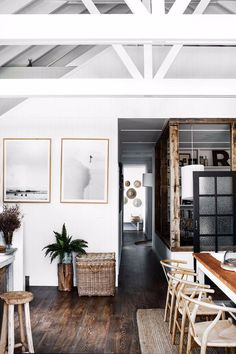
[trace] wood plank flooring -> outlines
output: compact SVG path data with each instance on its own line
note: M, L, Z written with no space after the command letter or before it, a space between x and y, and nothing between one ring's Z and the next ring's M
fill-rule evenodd
M136 309L141 308L153 308L164 307L166 288L164 276L156 257L151 248L151 243L135 245L134 242L142 239L142 233L132 232L126 232L124 245L122 254L119 284L115 297L78 297L76 289L69 293L58 292L55 287L34 287L30 289L34 294L35 298L31 304L31 319L35 349L35 353L90 353L112 353L135 354L140 352L136 320Z

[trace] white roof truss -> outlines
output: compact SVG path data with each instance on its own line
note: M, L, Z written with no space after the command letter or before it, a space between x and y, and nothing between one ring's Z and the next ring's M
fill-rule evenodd
M190 16L183 14L189 6L191 0L176 0L172 3L168 3L169 13L165 13L166 2L162 0L123 0L134 14L117 14L110 16L102 15L96 5L98 1L82 0L79 2L84 5L90 14L81 16L78 21L78 15L60 15L56 16L38 15L31 16L27 15L16 16L6 15L0 15L0 45L18 44L23 47L9 46L1 49L0 65L4 65L15 57L36 45L42 45L35 60L43 64L43 57L47 56L47 65L53 65L81 45L88 45L87 50L83 50L66 65L72 67L70 72L65 71L61 79L10 79L0 80L0 96L67 96L75 95L84 96L90 95L105 96L139 96L148 95L162 97L177 97L181 96L190 97L217 97L221 96L236 97L236 79L170 79L164 78L184 45L236 45L236 27L235 15L229 16L225 15L217 16L208 15L200 16ZM130 74L131 79L76 79L70 80L83 65L109 46L113 48ZM168 45L172 47L154 76L153 45ZM11 2L7 0L1 0L0 13L8 3L8 13L15 13L21 11L27 12L26 6L32 6L33 1L15 0ZM143 46L144 70L143 75L125 47L130 44ZM211 0L201 0L193 6L193 15L200 15L204 13ZM57 45L68 45L68 50L58 51L58 59L54 57L55 52L51 53L53 58L50 62L50 51L54 51ZM233 12L236 6L228 0L227 5L221 0L218 5L225 6ZM65 4L64 0L57 0L57 6L53 6L53 11ZM113 7L118 3L112 1ZM107 10L111 8L109 3Z
M60 97L81 96L85 97L89 96L104 97L141 97L145 96L160 97L236 97L236 79L170 79L150 80L128 79L66 79L63 78L59 79L8 79L0 80L0 97Z
M159 16L155 16L148 13L144 15L116 14L111 16L94 14L80 16L78 21L78 15L59 15L55 16L41 15L0 15L0 45L13 44L27 45L46 44L52 45L75 44L143 44L151 43L164 45L173 44L190 44L203 45L201 44L219 45L236 44L235 25L236 27L235 15L230 16L226 15L217 16L209 15L200 16L180 15L171 16L167 15Z
M135 14L142 15L146 13L148 13L147 9L140 0L125 0L125 2L128 6L134 15Z
M164 78L164 77L175 60L180 51L183 47L183 45L179 45L177 44L172 47L169 52L166 58L158 70L155 76L155 78ZM211 0L200 0L199 4L197 6L194 11L194 14L202 14L206 8L209 4ZM184 12L185 8L179 6L179 8L175 7L175 13L178 9L179 12ZM175 2L173 6L177 3ZM172 7L170 11L171 13L171 11L173 7ZM183 2L185 1L180 0ZM186 1L189 2L189 0Z
M127 69L130 74L133 78L138 79L142 78L142 76L134 63L125 49L122 45L118 44L111 45ZM98 9L95 5L92 0L82 0L84 4L88 10L91 14L100 14L99 10ZM137 5L137 3L142 3L138 0L135 1L137 2L134 2L134 0L130 0ZM147 12L147 11L142 4L143 10Z

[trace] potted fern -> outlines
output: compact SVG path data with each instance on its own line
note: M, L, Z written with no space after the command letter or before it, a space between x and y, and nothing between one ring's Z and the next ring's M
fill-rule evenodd
M62 231L61 233L53 231L57 242L47 245L42 249L47 251L45 251L45 256L49 255L51 259L51 263L54 259L59 258L58 269L58 289L61 291L71 291L73 284L73 275L72 252L75 252L79 256L86 253L85 248L89 246L87 246L87 241L80 239L76 239L72 240L72 236L69 236L66 229L65 222L62 227Z

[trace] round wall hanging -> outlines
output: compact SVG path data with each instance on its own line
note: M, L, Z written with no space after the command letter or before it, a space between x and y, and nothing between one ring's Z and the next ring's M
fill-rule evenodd
M134 186L137 188L141 187L141 181L137 180L134 182Z
M135 189L134 188L130 188L128 189L126 194L129 199L134 199L136 197L136 193L137 194Z
M142 203L141 199L137 198L136 197L133 201L133 205L136 207L140 207L142 204Z
M128 181L125 181L125 186L128 187L130 186L130 181L126 180Z
M128 198L126 197L124 197L124 204L127 204L128 202Z

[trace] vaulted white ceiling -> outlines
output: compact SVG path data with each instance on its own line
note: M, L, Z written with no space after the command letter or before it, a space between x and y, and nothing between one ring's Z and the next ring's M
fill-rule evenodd
M7 43L0 46L0 79L37 79L41 78L54 79L64 78L71 79L101 78L118 79L142 78L149 79L154 76L158 79L236 79L235 61L236 57L236 47L232 45L195 45L153 45L150 52L150 46L136 45L125 45L121 47L116 45L95 45L89 44L51 45L14 45ZM139 10L141 1L125 0L73 0L69 1L63 0L0 0L0 14L21 14L25 15L38 14L76 14L81 15L91 13L112 14L128 14L133 13L136 5ZM236 1L222 0L165 0L165 14L182 11L186 14L236 14ZM143 0L142 3L150 12L158 1ZM10 107L21 102L13 99L12 104L6 103L5 107Z

